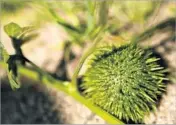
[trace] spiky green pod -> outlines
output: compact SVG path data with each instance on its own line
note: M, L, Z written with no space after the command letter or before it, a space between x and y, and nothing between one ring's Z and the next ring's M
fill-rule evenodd
M132 44L118 48L114 48L110 47L103 50L97 52L91 62L90 66L86 72L84 76L84 81L82 85L84 92L85 96L91 100L91 101L105 110L110 113L121 119L123 119L127 121L131 120L135 122L142 122L145 114L149 113L149 111L156 108L156 104L157 96L160 95L165 88L165 86L162 82L164 78L163 67L160 67L157 62L158 58L152 57L152 53L141 49L139 46Z

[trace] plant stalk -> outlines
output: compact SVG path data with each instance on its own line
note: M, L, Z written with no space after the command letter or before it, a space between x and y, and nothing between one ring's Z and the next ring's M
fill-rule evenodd
M110 124L124 124L123 122L119 120L115 117L105 111L99 107L95 105L90 102L85 98L78 93L80 92L74 91L70 91L69 87L70 88L72 84L68 84L70 83L66 81L61 81L57 80L52 77L49 77L47 73L47 76L46 73L42 73L42 77L39 77L40 73L37 71L27 68L28 67L18 66L20 75L25 76L35 81L39 81L41 80L43 84L44 84L52 88L55 88L60 91L60 90L67 94L71 96L76 100L82 104L83 104L88 107L91 111L95 113L101 117ZM0 61L0 67L5 68L6 64L4 62Z
M92 54L96 48L97 44L101 41L102 38L101 37L97 37L97 40L96 38L93 44L88 50L81 58L79 63L78 64L78 65L75 70L73 75L71 83L72 83L73 88L77 91L77 87L78 89L77 84L77 79L80 71L84 63L88 56Z

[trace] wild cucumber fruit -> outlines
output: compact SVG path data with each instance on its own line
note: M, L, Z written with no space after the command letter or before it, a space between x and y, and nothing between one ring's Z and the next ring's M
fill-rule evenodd
M158 58L152 56L152 52L146 51L141 48L135 44L128 44L130 45L123 46L119 48L113 48L111 47L104 50L98 51L94 56L90 64L90 66L87 70L84 76L82 87L83 87L85 96L91 100L91 101L105 110L110 113L119 118L127 121L142 122L145 114L149 113L149 111L155 109L156 107L157 96L161 94L165 90L165 86L162 81L164 80L164 72L163 67L160 67L157 62Z

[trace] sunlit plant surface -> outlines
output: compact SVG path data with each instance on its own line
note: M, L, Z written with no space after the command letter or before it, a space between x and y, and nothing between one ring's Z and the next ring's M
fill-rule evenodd
M145 115L147 115L156 109L156 103L158 100L158 96L164 92L166 85L162 82L169 79L165 77L166 68L160 65L160 59L155 56L152 51L140 45L140 42L149 38L157 32L167 30L171 31L171 37L173 37L175 16L172 16L158 24L148 26L147 24L151 18L155 17L163 2L147 1L142 2L134 1L125 1L121 2L117 1L66 1L55 1L49 2L45 1L19 2L18 0L12 1L3 1L2 4L3 16L10 12L18 13L27 6L34 9L39 18L34 21L39 23L42 19L54 23L63 28L69 37L64 43L67 48L63 48L65 61L69 61L73 46L77 45L83 48L88 44L90 46L81 57L79 62L70 81L67 77L65 81L54 77L47 72L40 68L25 56L21 47L37 37L39 35L35 32L37 27L38 26L29 26L23 27L13 22L6 23L4 27L5 32L11 40L13 46L15 50L15 54L9 55L2 43L0 43L1 64L7 71L7 73L12 89L16 89L20 88L20 75L23 75L35 80L39 80L48 86L56 88L59 90L63 91L74 98L81 103L87 106L91 110L100 116L110 124L123 124L131 121L135 123L143 123ZM78 84L79 73L83 66L88 67L83 76L82 84ZM29 69L27 64L31 65L34 70ZM130 29L132 26L133 28L138 27L135 31ZM175 11L172 6L171 13ZM82 91L79 90L81 87Z

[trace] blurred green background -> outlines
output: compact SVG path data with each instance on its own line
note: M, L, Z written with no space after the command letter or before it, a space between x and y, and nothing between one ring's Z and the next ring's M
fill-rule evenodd
M176 36L175 32L176 10L176 1L158 0L145 0L141 1L137 0L108 0L106 1L100 0L37 0L0 0L1 9L0 7L1 25L0 40L7 50L9 54L14 54L14 50L12 46L10 38L5 33L3 27L10 22L16 23L22 27L29 26L35 27L34 31L37 35L37 37L29 41L22 46L23 54L40 67L50 73L56 78L63 80L67 80L71 79L74 70L81 56L95 40L101 38L101 41L98 47L109 45L119 46L130 42L135 41L147 48L149 47L160 53L161 56L165 59L173 77L175 77L176 71L176 67L175 63L176 57L174 56L176 52L175 43ZM56 123L57 120L47 122L43 120L39 122L35 121L31 121L31 123ZM72 120L66 123L82 123L78 120L82 118L78 116L77 121ZM71 114L77 116L81 112L74 111L72 106ZM86 64L81 70L81 74L83 74L86 68ZM8 121L10 119L7 115L3 117ZM31 91L37 91L33 87ZM166 119L159 123L165 123ZM14 117L14 121L19 118ZM24 91L22 88L22 93L26 93ZM26 96L23 98L27 98L30 96ZM22 123L26 123L24 119ZM8 96L5 100L8 100ZM41 118L43 115L41 112ZM172 115L176 116L176 113ZM12 121L10 123L16 123ZM100 122L101 125L104 122ZM151 123L150 121L145 123ZM30 91L28 94L31 95Z

